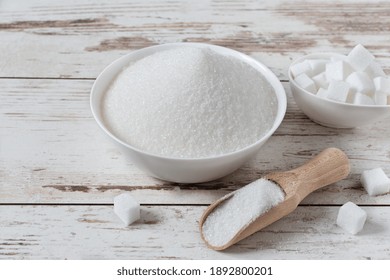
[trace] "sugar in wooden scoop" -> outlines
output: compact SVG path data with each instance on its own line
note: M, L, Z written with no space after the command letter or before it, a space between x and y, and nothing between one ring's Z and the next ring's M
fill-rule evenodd
M273 88L265 78L250 65L234 57L220 54L209 48L179 47L174 49L158 52L132 63L117 76L105 94L102 107L104 121L112 133L121 140L139 149L153 154L177 158L201 158L221 155L242 149L261 139L273 125L277 110L277 101Z
M228 198L210 213L204 222L202 228L203 236L207 243L216 247L223 246L233 239L239 231L275 206L283 201L285 196L284 192L277 184L265 179L260 179L245 186L232 194L227 194L232 198Z

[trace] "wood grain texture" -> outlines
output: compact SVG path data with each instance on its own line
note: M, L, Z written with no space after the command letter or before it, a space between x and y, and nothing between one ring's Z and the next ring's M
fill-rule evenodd
M390 259L389 236L390 194L370 198L359 184L360 174L365 169L380 167L390 176L390 117L372 125L354 129L335 129L322 127L312 122L298 109L291 96L286 75L289 64L301 55L321 51L348 52L356 43L361 43L374 53L386 72L390 75L390 1L288 1L162 0L140 1L69 0L64 2L47 0L21 1L2 0L0 7L0 259L27 259ZM89 107L89 94L93 81L106 65L130 51L152 45L173 42L202 42L225 46L248 54L268 66L282 80L288 96L288 109L283 123L252 161L225 178L204 184L174 184L153 179L136 168L101 132L92 117ZM220 197L270 172L288 170L298 166L324 149L333 146L343 149L350 158L351 174L347 179L317 191L305 199L295 212L257 234L222 252L210 251L200 240L197 223L206 205ZM348 201L361 204L368 214L368 222L362 233L356 236L347 234L335 225L338 206ZM125 191L131 192L142 205L142 221L124 229L113 213L111 204L114 196Z
M390 207L362 207L368 213L368 220L362 232L357 235L351 235L335 225L338 207L300 207L290 215L224 251L219 252L208 249L201 239L198 230L198 221L205 207L147 206L141 208L141 220L125 228L114 214L111 206L59 206L55 207L41 206L0 206L2 233L0 243L0 260L12 257L16 259L388 259L390 255L388 240Z
M314 1L211 1L207 0L195 1L145 1L115 2L96 1L92 3L74 0L65 2L41 1L18 1L18 3L9 0L1 2L0 17L0 53L5 54L0 61L0 77L44 77L67 78L95 78L105 66L115 59L132 50L156 44L175 42L201 42L215 44L235 49L246 53L263 62L273 70L281 79L286 80L286 70L291 61L303 54L319 51L334 51L345 53L357 43L363 43L377 56L381 64L388 70L390 66L390 58L388 51L390 28L389 15L390 3L386 1L376 2L336 1L332 2Z
M327 147L335 146L345 151L350 158L352 169L351 174L346 180L319 191L307 198L303 203L340 204L351 198L356 202L370 204L375 203L390 204L390 196L368 197L358 181L361 171L381 165L386 172L390 174L390 128L386 125L388 118L374 125L351 130L345 130L326 128L313 123L299 111L291 97L288 101L288 112L282 125L254 159L235 173L220 180L202 184L178 184L163 182L152 178L137 169L102 133L93 119L89 107L89 91L93 81L55 80L3 79L0 94L3 105L0 109L1 120L0 124L1 148L0 166L2 180L0 182L0 202L5 203L110 203L115 195L123 191L131 191L142 203L207 204L224 194L246 184L271 172L287 170L300 165ZM290 95L288 84L285 83L286 92Z

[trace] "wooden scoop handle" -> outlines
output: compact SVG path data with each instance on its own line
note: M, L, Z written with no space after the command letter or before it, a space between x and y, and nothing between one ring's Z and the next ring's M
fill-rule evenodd
M327 148L303 165L295 169L285 172L281 172L269 174L266 178L276 182L283 188L286 193L286 198L293 195L297 196L298 201L302 201L307 195L316 190L327 185L334 183L347 177L350 170L348 158L344 152L336 148Z

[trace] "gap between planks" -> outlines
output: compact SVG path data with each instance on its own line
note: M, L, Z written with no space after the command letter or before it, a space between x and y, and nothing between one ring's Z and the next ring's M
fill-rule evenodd
M80 77L76 78L72 77L23 77L25 76L17 77L10 77L2 76L4 77L0 77L0 79L7 80L7 79L18 80L73 80L77 81L82 80L80 81L87 80L94 80L97 78L89 77L84 78Z
M0 203L0 207L5 206L59 206L57 207L66 206L89 206L87 207L94 206L98 207L105 206L113 206L113 203ZM149 206L162 207L206 207L210 204L178 204L166 203L168 204L160 203L155 204L151 203L141 203L140 206L145 206L145 207ZM301 204L297 207L340 207L344 204ZM386 204L361 204L357 203L358 206L369 207L390 207L390 205Z
M113 206L113 203L0 203L0 207L3 206L94 206L98 207L103 206ZM155 203L157 204L149 203L141 203L140 206L146 206L167 207L182 207L180 206L186 207L190 206L190 207L194 206L198 207L198 206L202 207L209 206L209 204L180 204L166 203L168 204L160 203ZM315 206L317 205L312 205Z

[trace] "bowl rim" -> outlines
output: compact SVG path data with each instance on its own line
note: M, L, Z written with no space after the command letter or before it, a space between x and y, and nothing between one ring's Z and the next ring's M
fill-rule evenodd
M282 84L275 74L266 66L257 60L245 54L232 49L212 44L202 43L181 42L179 43L169 43L156 45L135 50L128 53L118 58L105 67L95 80L90 92L90 107L94 118L100 128L112 139L116 142L129 149L154 158L166 160L174 160L182 162L189 161L202 161L222 159L240 154L252 149L266 141L277 129L283 120L287 109L287 98L286 93ZM98 110L95 106L93 101L96 94L98 81L100 81L116 64L120 64L127 60L127 65L135 56L142 55L140 59L157 52L183 46L190 47L210 48L220 53L230 54L241 61L245 62L262 74L272 87L277 100L277 112L272 127L260 138L255 142L241 149L231 152L219 155L206 157L194 158L182 158L165 156L142 150L125 142L114 135L106 126L103 120L99 117ZM112 81L112 78L106 85L107 88ZM99 107L101 104L101 98L98 103ZM115 76L120 73L120 69Z
M363 105L347 103L324 98L317 96L317 95L310 92L298 85L292 75L291 71L291 67L296 64L306 59L325 58L334 56L336 57L340 57L344 58L348 56L339 53L331 52L316 52L318 53L313 53L302 56L294 60L290 65L288 69L288 74L289 82L293 84L304 93L322 102L333 104L340 106L342 106L354 108L363 108L367 109L368 108L377 109L390 108L390 105Z

